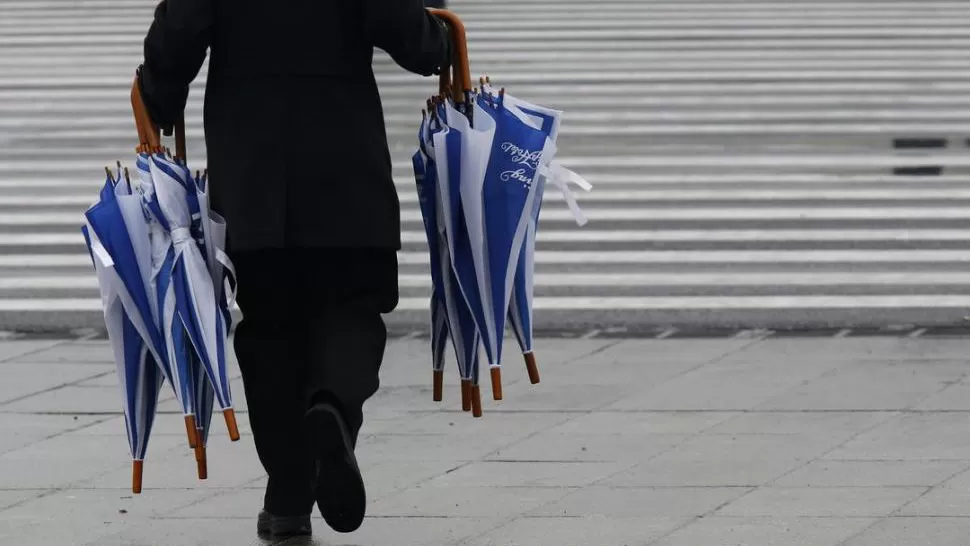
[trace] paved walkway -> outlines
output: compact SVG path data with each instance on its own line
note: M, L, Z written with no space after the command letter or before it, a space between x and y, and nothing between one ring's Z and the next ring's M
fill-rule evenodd
M518 366L508 366L505 403L488 403L480 421L455 411L457 388L449 389L445 406L431 403L424 340L393 341L381 391L369 407L367 430L359 449L372 501L367 524L356 535L335 536L317 519L317 541L287 544L414 546L458 545L591 546L966 546L970 530L970 383L967 379L970 339L850 338L839 339L599 340L546 340L539 347L544 383L531 388ZM253 517L260 505L262 478L249 435L235 445L217 433L210 447L210 481L196 482L192 454L183 445L182 425L170 400L165 403L150 450L144 495L131 497L126 445L108 346L102 342L11 341L0 343L0 543L22 546L255 545Z

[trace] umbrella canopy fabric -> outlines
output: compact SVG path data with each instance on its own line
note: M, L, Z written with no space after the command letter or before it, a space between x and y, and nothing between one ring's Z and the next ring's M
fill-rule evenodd
M226 366L226 353L228 330L221 303L222 290L217 290L212 279L213 272L192 233L193 222L201 218L201 208L198 201L198 186L186 167L160 154L151 156L150 168L159 208L168 226L174 252L172 279L175 291L175 308L194 350L201 362L214 389L217 402L224 411L232 440L238 439Z
M468 387L477 366L478 350L480 344L477 326L461 295L461 290L452 267L451 252L455 242L449 240L447 226L460 220L460 204L458 192L452 194L450 187L440 188L435 148L433 143L434 135L445 129L440 120L441 111L432 109L431 116L425 116L419 132L419 149L413 157L413 162L420 204L429 247L432 284L432 359L434 363L434 401L442 400L442 389L444 358L443 350L450 337L453 342L460 376L463 382L462 403L464 409L471 410Z
M147 214L151 255L151 277L150 285L153 296L153 316L164 337L163 371L174 392L183 414L190 448L197 448L196 389L196 379L191 366L191 353L187 334L176 312L175 288L172 279L175 257L168 221L161 209L151 171L151 156L145 152L137 155L136 166L140 181L139 189Z
M130 450L133 461L132 491L137 494L142 491L143 465L156 412L163 375L160 366L162 350L161 336L152 317L148 281L151 260L148 256L148 234L139 196L131 195L129 186L109 177L100 195L100 200L87 210L82 230L99 282L106 326L115 359Z
M459 368L475 390L479 380L478 357L480 344L489 363L494 399L502 399L500 371L505 327L510 325L522 348L533 383L539 381L533 353L533 319L535 239L546 183L551 183L565 189L569 182L586 182L554 161L561 112L519 100L487 86L481 94L466 94L465 104L457 105L450 100L437 100L419 128L419 149L412 158L432 261L432 332L443 333L438 299L448 311L447 325L457 352L474 365ZM454 335L462 313L466 318L468 336ZM434 333L433 362L440 362L434 354L442 345L441 336ZM439 271L434 256L447 255ZM430 200L431 186L436 186L438 199ZM569 208L579 209L573 197ZM477 339L459 346L459 340ZM441 236L435 237L435 223Z

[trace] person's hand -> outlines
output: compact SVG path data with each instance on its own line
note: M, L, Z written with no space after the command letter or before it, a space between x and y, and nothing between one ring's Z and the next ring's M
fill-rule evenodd
M174 123L165 123L161 124L157 121L160 117L158 111L154 105L154 98L151 91L153 87L147 78L149 77L144 69L144 65L140 65L136 71L137 78L136 79L147 112L152 121L153 129L159 129L164 136L171 136L174 131Z
M449 25L444 20L433 14L431 14L432 19L436 22L439 28L445 44L443 57L439 64L438 70L433 73L439 76L441 72L445 71L451 66L453 59L453 49L451 33Z

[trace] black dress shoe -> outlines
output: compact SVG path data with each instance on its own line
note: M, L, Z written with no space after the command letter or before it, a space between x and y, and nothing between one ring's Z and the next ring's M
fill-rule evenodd
M357 530L363 522L366 510L366 496L365 487L354 452L353 442L345 420L333 405L325 402L312 405L306 416L307 436L317 468L317 478L315 490L316 500L322 516L333 530L340 533L350 533Z
M312 534L311 519L309 514L304 516L276 516L262 509L259 514L257 522L257 532L260 537L274 537L285 538L299 536L308 536Z

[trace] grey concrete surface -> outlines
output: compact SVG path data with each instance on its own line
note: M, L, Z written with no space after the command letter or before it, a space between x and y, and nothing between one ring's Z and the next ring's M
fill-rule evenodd
M485 401L485 417L477 420L457 410L457 386L451 381L443 405L431 402L426 340L396 340L389 345L380 393L370 402L358 453L369 489L369 516L360 532L338 537L315 516L315 538L285 542L280 546L635 546L965 546L970 532L970 413L967 403L970 339L881 338L584 340L550 339L538 343L543 383L531 387L514 358L505 366L506 401ZM197 481L192 453L184 446L182 423L169 398L163 402L146 461L145 492L131 495L129 459L109 348L104 342L52 341L0 341L0 544L27 546L187 546L260 545L253 527L265 480L252 445L236 368L232 368L244 439L233 445L217 425L209 448L210 480Z

